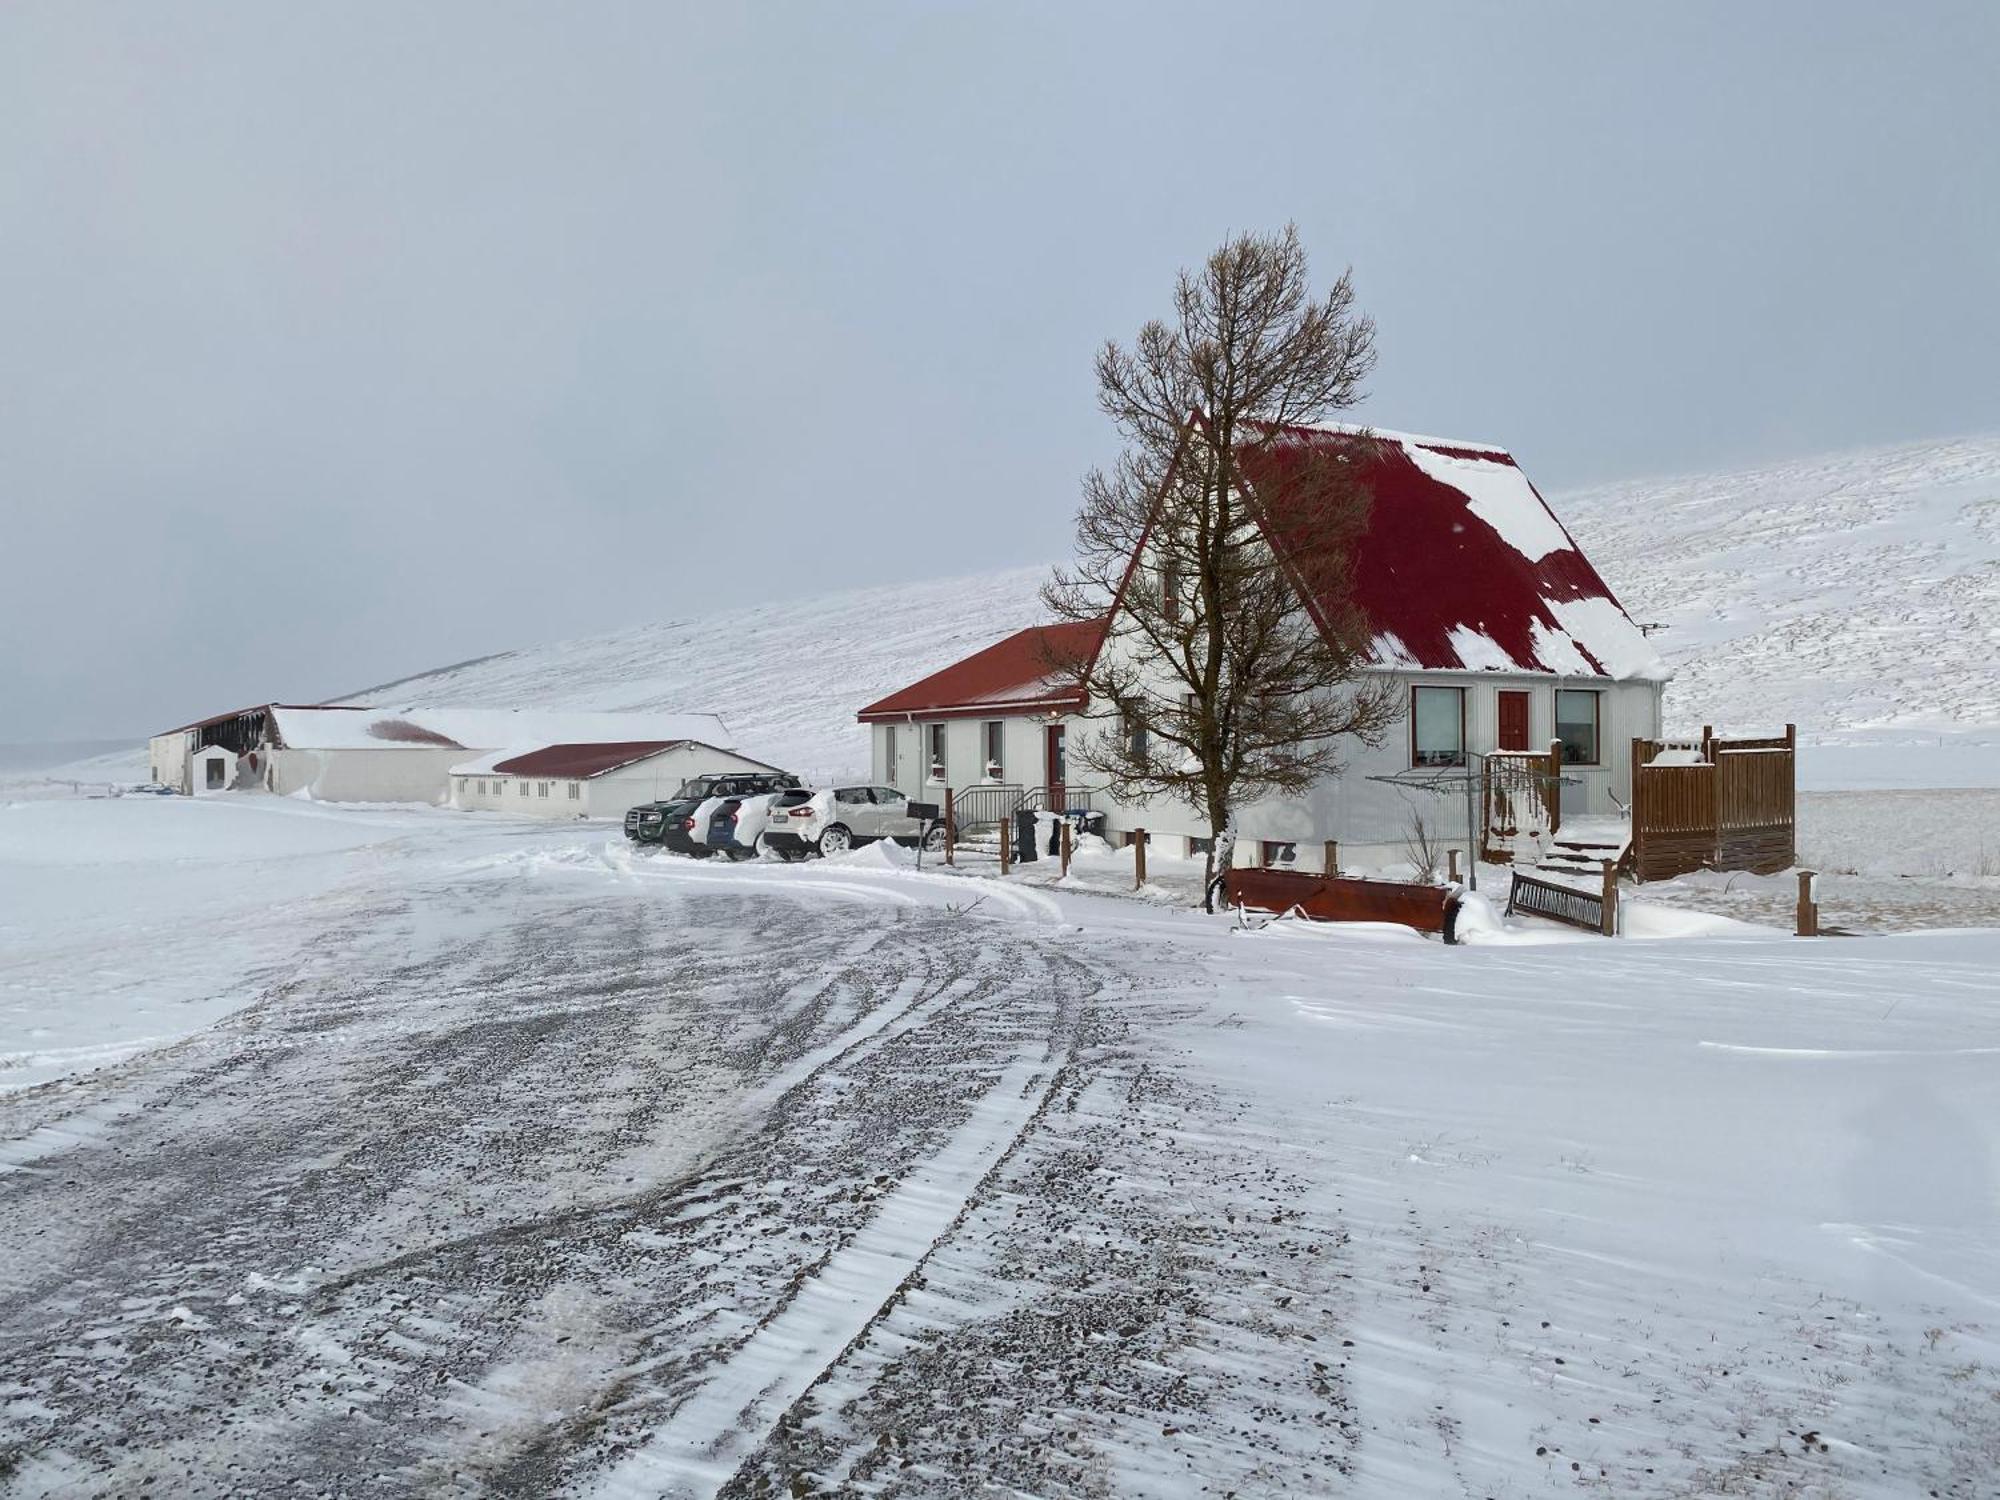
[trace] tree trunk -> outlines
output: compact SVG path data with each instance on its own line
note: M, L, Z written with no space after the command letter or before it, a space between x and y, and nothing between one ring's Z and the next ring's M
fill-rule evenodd
M1233 862L1233 853L1236 840L1236 821L1234 809L1227 809L1219 819L1211 815L1211 847L1207 866L1204 893L1204 910L1212 913L1215 909L1215 899L1223 890L1225 878Z

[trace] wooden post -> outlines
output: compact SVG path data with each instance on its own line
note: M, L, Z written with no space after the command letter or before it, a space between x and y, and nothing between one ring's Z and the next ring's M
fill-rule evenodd
M1561 790L1562 744L1560 738L1551 739L1548 755L1547 809L1550 837L1554 835L1560 827L1561 806Z
M1617 935L1617 909L1619 896L1615 861L1605 860L1602 864L1602 908L1601 929L1602 935L1609 937Z
M998 825L1000 872L1003 877L1010 873L1011 863L1012 818L1010 814L1003 814Z
M1451 848L1448 852L1448 878L1451 884L1456 884L1460 882L1459 859L1459 851Z
M1704 725L1702 731L1701 750L1703 761L1712 764L1714 759L1713 744L1713 730L1711 725Z
M1133 830L1132 838L1135 854L1135 889L1143 888L1147 881L1146 860L1146 852L1148 836L1143 827Z
M1061 876L1066 877L1069 872L1072 852L1072 823L1066 816L1060 824L1060 844Z
M956 830L955 807L955 792L948 786L945 790L944 805L944 823L945 833L944 860L947 865L955 865L955 842Z
M1814 937L1819 935L1818 905L1816 898L1816 872L1801 869L1798 876L1799 884L1798 890L1796 930L1799 937Z
M1324 842L1323 871L1329 877L1337 876L1339 871L1336 840L1329 839Z

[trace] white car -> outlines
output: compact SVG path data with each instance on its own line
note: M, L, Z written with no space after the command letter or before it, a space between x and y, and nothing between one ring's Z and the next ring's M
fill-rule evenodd
M763 835L765 844L790 860L810 853L833 854L885 838L913 846L922 834L926 850L943 847L944 831L940 822L926 827L908 813L909 798L890 787L863 785L821 789L799 804L774 811Z
M814 794L808 789L791 789L774 792L742 794L705 801L694 815L700 840L706 847L735 859L752 859L760 850L760 839L774 817L782 821L786 809L805 802Z

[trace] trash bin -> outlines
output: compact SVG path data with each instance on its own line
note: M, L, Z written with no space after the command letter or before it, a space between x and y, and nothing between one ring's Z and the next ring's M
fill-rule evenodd
M1038 858L1036 847L1036 813L1030 809L1018 809L1014 814L1015 849L1017 859L1021 862L1032 862Z
M1090 835L1102 838L1105 832L1106 814L1100 811L1077 811L1068 815L1074 825L1073 833L1079 838L1085 835Z

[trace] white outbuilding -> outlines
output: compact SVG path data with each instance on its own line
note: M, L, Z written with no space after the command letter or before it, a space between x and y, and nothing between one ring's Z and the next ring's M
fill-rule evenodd
M740 754L692 739L606 743L565 743L496 752L451 768L452 804L462 809L498 811L513 815L552 818L619 818L633 806L670 797L687 778L721 772L779 770Z
M534 747L693 743L727 748L732 738L719 716L704 713L568 711L444 706L303 706L272 703L216 716L153 737L149 746L152 778L187 794L207 789L208 769L195 763L202 752L216 747L239 758L240 766L224 782L325 801L446 803L452 797L452 769L495 751L519 754Z
M194 752L190 758L190 778L193 795L206 795L230 789L235 785L238 773L238 755L221 745L207 745Z

